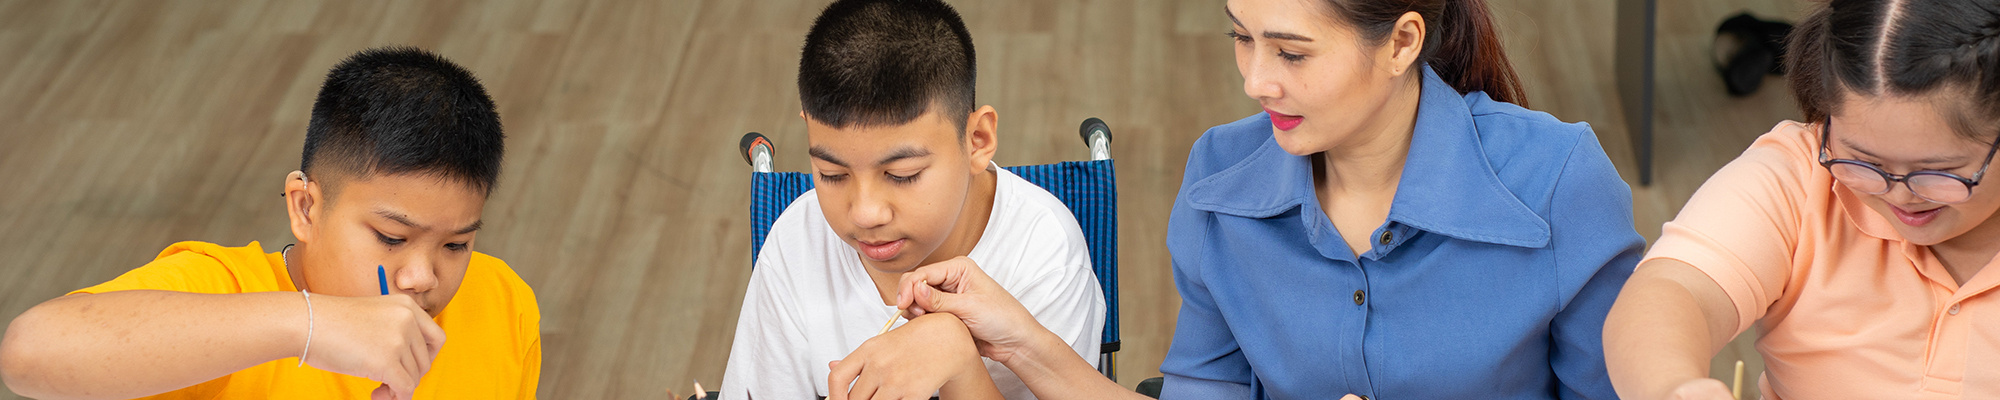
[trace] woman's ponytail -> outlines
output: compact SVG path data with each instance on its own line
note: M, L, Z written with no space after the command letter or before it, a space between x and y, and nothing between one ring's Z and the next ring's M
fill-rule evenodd
M1483 91L1496 100L1527 106L1526 94L1502 47L1491 14L1484 0L1326 0L1327 4L1335 14L1360 32L1363 39L1378 44L1385 40L1399 18L1405 13L1417 12L1429 27L1422 52L1415 64L1428 63L1442 79L1462 93Z

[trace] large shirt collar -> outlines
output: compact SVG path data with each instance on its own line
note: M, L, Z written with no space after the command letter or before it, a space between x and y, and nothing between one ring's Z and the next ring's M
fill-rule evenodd
M1463 240L1539 249L1549 244L1550 228L1546 220L1534 213L1505 187L1486 159L1467 100L1426 65L1418 113L1409 153L1390 212L1389 221ZM1303 205L1318 206L1312 182L1311 163L1307 157L1291 155L1278 146L1274 138L1268 138L1253 153L1236 164L1195 183L1188 193L1190 205L1195 209L1252 218L1268 218ZM1267 124L1260 128L1268 132L1271 127Z

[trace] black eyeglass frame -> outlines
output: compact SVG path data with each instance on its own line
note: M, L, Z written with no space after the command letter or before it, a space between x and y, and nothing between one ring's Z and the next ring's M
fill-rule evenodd
M1821 126L1822 132L1819 163L1831 173L1835 164L1846 164L1858 166L1878 174L1885 183L1883 191L1866 194L1879 195L1892 191L1895 183L1901 183L1913 194L1924 200L1944 204L1956 204L1969 200L1972 189L1977 186L1992 163L1993 156L2000 153L2000 136L1996 138L1978 172L1970 179L1944 171L1930 170L1917 171L1902 175L1892 174L1870 163L1851 159L1831 159L1829 145L1831 126L1831 121L1829 117ZM1910 178L1925 175L1948 178L1959 182L1966 187L1967 199L1950 202L1936 200L1919 192L1909 182Z

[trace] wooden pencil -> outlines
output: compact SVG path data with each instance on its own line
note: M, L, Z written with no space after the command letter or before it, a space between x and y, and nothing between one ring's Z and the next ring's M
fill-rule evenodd
M1735 364L1734 379L1732 389L1733 398L1737 400L1742 400L1742 385L1743 381L1745 364L1742 360L1738 360Z
M892 316L889 320L885 322L879 331L878 336L887 332L896 321L901 318L901 314L899 311L898 313L892 314Z

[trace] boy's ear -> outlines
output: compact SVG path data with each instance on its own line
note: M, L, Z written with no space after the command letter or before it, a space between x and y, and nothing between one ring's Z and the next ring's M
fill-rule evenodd
M290 224L290 228L296 240L302 243L311 242L313 231L312 227L320 213L320 185L314 183L301 171L293 171L287 175L285 186L284 197Z
M997 112L992 106L988 105L979 108L968 116L964 138L964 144L969 153L970 168L975 171L983 171L991 167L991 162L997 151L998 144L997 127Z

